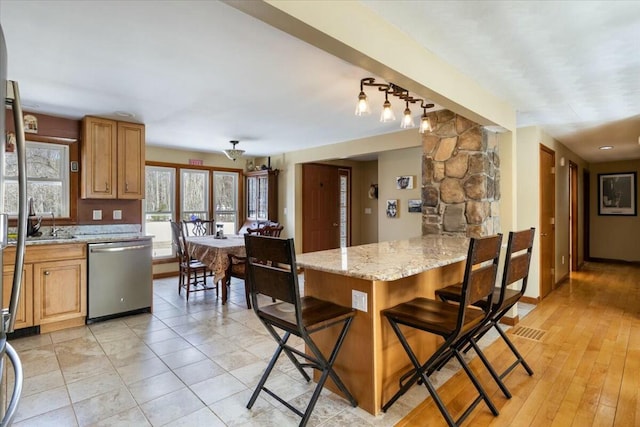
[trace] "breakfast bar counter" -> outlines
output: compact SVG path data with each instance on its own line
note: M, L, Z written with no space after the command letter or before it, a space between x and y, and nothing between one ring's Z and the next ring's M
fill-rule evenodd
M380 412L382 406L397 390L400 376L412 367L394 332L379 312L385 309L419 296L434 298L434 290L462 280L469 239L463 237L441 236L424 236L405 240L391 241L309 253L297 255L297 265L305 270L304 295L325 299L346 306L352 306L352 290L366 294L365 311L358 311L334 366L337 372L363 409L374 415ZM429 334L412 332L407 334L407 338L417 351L419 358L425 358L433 351L436 337ZM324 351L329 351L338 331L331 328L313 335ZM337 387L327 380L327 387L337 392Z

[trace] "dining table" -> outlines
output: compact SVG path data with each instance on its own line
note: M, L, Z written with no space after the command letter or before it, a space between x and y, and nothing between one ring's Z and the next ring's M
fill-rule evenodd
M244 239L244 235L225 235L222 239L213 235L206 235L204 236L192 236L186 237L187 248L190 257L198 260L205 264L212 271L214 283L222 280L223 284L222 289L222 304L226 304L228 297L228 291L225 277L227 268L229 264L228 254L242 257L246 256Z

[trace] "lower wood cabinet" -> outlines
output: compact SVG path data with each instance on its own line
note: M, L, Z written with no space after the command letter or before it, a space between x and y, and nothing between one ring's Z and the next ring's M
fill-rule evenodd
M84 325L86 316L87 302L86 244L28 245L25 254L25 262L23 276L23 285L18 307L15 329L32 326L40 326L41 334L69 327ZM10 247L4 251L3 258L3 307L8 307L15 260L15 248Z
M41 326L41 330L52 330L43 326L62 321L70 321L81 318L83 324L86 313L86 260L66 260L62 261L42 262L33 264L33 292L34 314L34 324Z
M32 276L32 265L24 265L23 271L20 297L18 301L17 312L14 328L17 329L33 326L33 293L31 285L33 281ZM10 303L11 293L14 273L15 269L13 265L3 265L3 307L7 308Z

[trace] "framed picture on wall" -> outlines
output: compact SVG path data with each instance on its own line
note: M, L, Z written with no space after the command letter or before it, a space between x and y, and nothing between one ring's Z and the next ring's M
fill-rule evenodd
M398 215L398 200L396 199L389 199L388 201L387 199L386 210L386 214L388 218L396 218Z
M598 215L610 215L633 216L637 215L637 202L636 197L637 179L636 172L626 172L622 173L598 174Z
M396 189L413 189L414 185L414 180L413 176L397 176L396 179Z
M409 199L408 202L408 212L413 213L421 213L422 211L422 200L420 199Z

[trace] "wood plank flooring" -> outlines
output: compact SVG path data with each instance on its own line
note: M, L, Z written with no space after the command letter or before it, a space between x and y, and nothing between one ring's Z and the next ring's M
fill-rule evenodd
M509 330L510 337L535 372L530 378L520 365L504 381L514 396L510 399L505 399L476 356L471 364L500 412L500 416L494 417L484 403L480 404L463 424L471 426L640 426L640 265L630 264L586 263L582 271L571 274L570 280L562 283L517 325L546 331L539 341L516 336ZM455 418L475 396L473 386L461 370L438 390L443 400ZM447 425L432 400L428 398L395 426L402 427ZM502 340L497 340L486 349L485 353L500 373L515 359Z

